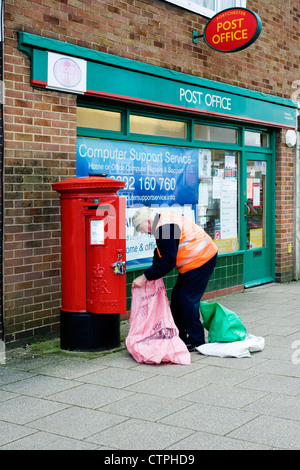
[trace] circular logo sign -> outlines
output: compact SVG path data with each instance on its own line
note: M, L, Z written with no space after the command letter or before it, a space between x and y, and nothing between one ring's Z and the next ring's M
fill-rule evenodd
M81 71L79 65L73 60L69 58L61 58L54 63L53 72L56 79L60 84L66 87L75 87L80 82L81 78Z
M220 12L213 16L204 29L204 38L207 44L212 48L221 52L236 52L246 48L256 40L260 34L262 27L261 21L258 15L248 9L242 8L230 8Z

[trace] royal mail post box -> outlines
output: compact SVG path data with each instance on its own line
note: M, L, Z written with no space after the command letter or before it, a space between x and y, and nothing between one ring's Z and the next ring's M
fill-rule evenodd
M61 181L53 184L52 188L60 194L61 208L61 223L62 301L60 322L61 330L61 348L71 350L95 350L116 348L120 343L120 314L126 313L126 231L125 198L118 195L117 191L124 187L125 183L109 178L105 175L93 176L79 177Z

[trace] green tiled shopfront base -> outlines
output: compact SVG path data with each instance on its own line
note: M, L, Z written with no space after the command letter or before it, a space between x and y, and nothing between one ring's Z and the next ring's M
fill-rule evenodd
M224 294L231 292L234 290L239 290L243 289L243 254L236 254L229 256L220 255L218 258L216 267L209 282L203 299L206 298ZM144 270L137 271L127 271L127 311L130 312L131 302L131 287L133 280L144 272ZM175 268L171 273L164 277L164 281L168 297L170 301L173 286L175 285L177 279L178 273Z

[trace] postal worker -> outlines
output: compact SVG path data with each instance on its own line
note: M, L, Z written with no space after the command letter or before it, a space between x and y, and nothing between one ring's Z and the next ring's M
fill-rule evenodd
M141 233L154 235L156 242L156 247L153 258L153 264L140 276L134 280L132 286L136 288L143 287L147 281L155 280L164 276L176 267L179 273L176 283L172 291L171 300L171 311L181 339L185 342L190 352L205 342L204 329L200 319L200 302L216 264L217 258L217 247L209 235L199 226L186 217L170 212L155 213L151 208L144 206L136 211L133 217L134 234Z

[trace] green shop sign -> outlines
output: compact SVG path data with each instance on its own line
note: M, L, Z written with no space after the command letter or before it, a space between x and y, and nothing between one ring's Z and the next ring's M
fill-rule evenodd
M199 114L292 129L296 129L297 102L287 99L185 74L155 66L111 55L74 45L38 36L23 32L19 32L19 49L27 53L31 59L31 86L41 87L74 93L153 106L171 110L191 112Z

